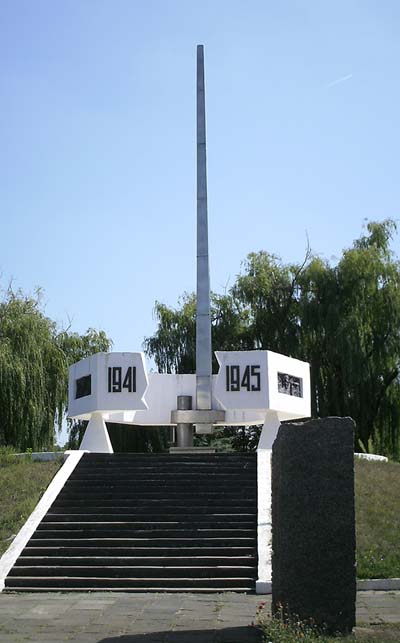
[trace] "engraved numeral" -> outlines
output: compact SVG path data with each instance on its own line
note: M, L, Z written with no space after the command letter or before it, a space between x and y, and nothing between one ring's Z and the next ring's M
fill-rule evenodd
M245 366L241 377L241 369L239 365L226 365L226 390L232 392L238 392L242 389L249 391L261 391L261 380L260 365L249 365Z
M128 392L136 392L136 367L132 366L127 368L124 378L122 378L122 367L114 367L108 367L108 393L121 393L123 388Z

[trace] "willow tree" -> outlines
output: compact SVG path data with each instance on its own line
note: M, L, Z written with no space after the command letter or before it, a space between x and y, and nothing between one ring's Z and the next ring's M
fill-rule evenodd
M21 450L48 448L54 444L55 426L61 427L67 404L68 388L68 367L73 362L95 352L109 349L110 341L103 332L98 333L91 329L83 336L65 331L59 332L56 323L47 317L42 310L40 292L32 296L26 296L21 292L8 289L0 305L0 445L12 445Z
M222 296L212 295L212 331L214 348L227 350L270 349L311 363L312 416L351 415L357 423L357 448L368 451L373 446L394 457L400 456L400 265L389 246L396 228L392 220L368 223L366 234L355 241L352 247L344 251L335 265L307 252L302 264L284 264L278 258L263 251L249 254L230 291ZM160 372L194 372L195 338L195 295L185 295L176 310L157 302L155 312L159 324L155 334L145 340L145 349L155 360Z
M159 372L188 374L195 373L196 331L196 299L194 294L185 293L180 299L177 308L171 308L160 302L155 302L154 315L158 324L157 330L153 336L144 339L144 351L155 360ZM249 325L248 315L236 298L231 293L220 295L211 293L211 311L213 346L221 350L243 350L254 347L253 338L247 333ZM213 364L214 374L218 369L217 362L214 357Z
M351 415L357 423L358 446L367 452L373 444L390 455L399 457L400 421L399 372L400 368L400 266L389 246L395 229L394 221L387 220L379 223L372 222L367 225L367 234L356 240L351 248L344 251L335 267L315 258L302 276L300 287L301 348L302 356L311 362L313 413L322 416L329 414Z

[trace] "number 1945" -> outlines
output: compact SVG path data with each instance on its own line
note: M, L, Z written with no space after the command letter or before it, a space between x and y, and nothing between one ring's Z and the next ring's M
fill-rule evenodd
M261 391L260 365L247 365L242 372L240 365L226 365L226 391L238 392L242 389L249 391Z

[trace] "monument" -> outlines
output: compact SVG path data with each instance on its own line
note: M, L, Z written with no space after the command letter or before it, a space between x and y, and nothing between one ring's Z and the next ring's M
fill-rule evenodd
M310 375L309 364L268 350L241 351L215 351L220 369L217 375L212 375L212 359L208 238L204 50L201 44L197 49L197 302L196 325L196 374L180 374L146 373L144 356L142 352L98 353L71 366L69 377L69 418L90 420L79 449L95 452L113 453L105 422L123 423L144 426L176 426L177 452L193 448L193 432L200 434L212 432L215 426L263 425L258 450L258 543L259 577L257 584L257 592L269 591L271 584L271 448L281 421L310 417Z
M354 422L349 418L306 419L310 414L310 369L307 363L268 350L216 351L219 373L212 375L212 360L208 242L204 70L203 46L197 48L197 273L196 374L147 373L142 352L97 353L71 366L69 381L69 417L90 420L79 450L70 454L0 563L0 588L15 591L71 590L76 591L242 591L272 592L272 611L281 618L310 621L330 633L350 633L355 623ZM175 425L178 445L172 454L114 454L105 421L145 426ZM263 424L256 459L254 454L200 454L193 445L193 433L210 433L216 425L238 426Z

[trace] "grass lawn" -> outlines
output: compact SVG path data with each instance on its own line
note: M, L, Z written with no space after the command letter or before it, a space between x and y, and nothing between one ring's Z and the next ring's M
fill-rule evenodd
M37 503L53 477L60 467L61 461L45 462L33 462L28 459L15 461L11 456L5 457L0 457L0 556L8 548L14 535L16 535L34 509Z
M355 466L356 529L357 543L357 578L379 578L400 577L400 463L390 463L370 462L356 459Z

